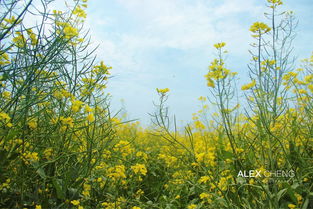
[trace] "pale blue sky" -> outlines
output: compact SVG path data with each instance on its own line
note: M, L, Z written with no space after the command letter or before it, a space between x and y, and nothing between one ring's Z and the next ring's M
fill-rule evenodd
M145 124L150 123L148 113L154 112L153 102L158 100L156 88L170 88L168 104L171 112L176 115L178 121L190 121L192 113L199 109L198 97L210 95L204 76L207 71L207 67L214 56L213 44L222 41L227 42L227 49L230 53L227 60L228 68L238 72L244 83L247 73L247 64L250 58L248 53L249 45L252 41L249 31L249 27L253 22L265 20L263 14L266 10L265 1L260 0L125 0L89 0L88 14L86 27L90 29L90 33L94 45L100 45L97 53L98 58L114 68L111 70L113 78L109 81L108 90L112 95L112 110L119 110L122 98L130 119L138 119ZM312 27L313 17L313 0L285 0L282 9L294 11L299 21L298 34L295 41L295 54L300 58L308 57L313 50L313 31Z

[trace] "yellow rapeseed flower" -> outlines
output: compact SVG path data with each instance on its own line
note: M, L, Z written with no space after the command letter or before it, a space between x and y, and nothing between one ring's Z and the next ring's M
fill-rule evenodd
M25 47L26 43L26 39L25 38L21 32L17 32L15 33L17 36L13 38L13 41L18 48L22 48Z
M307 91L304 89L299 89L298 92L300 94L307 94Z
M85 112L88 113L92 112L92 108L88 105L85 105Z
M3 112L0 112L0 121L2 121L7 122L11 120L9 119L11 119L9 115Z
M215 88L215 84L213 80L211 78L207 78L207 86L210 87Z
M309 74L311 75L306 75L304 78L305 82L309 83L313 81L313 74Z
M147 170L145 165L143 164L137 164L139 163L135 164L137 165L131 166L131 168L134 172L136 174L140 174L145 176L147 174Z
M10 64L11 63L10 60L9 55L6 53L2 51L0 51L0 65Z
M71 108L74 113L79 112L83 104L83 102L78 100L74 100L73 102L72 100L72 104Z
M158 93L163 94L167 94L165 93L169 92L169 88L159 89L158 88L156 89Z
M12 18L5 18L4 21L10 24L13 24L16 20L15 16L10 17Z
M258 37L263 34L267 33L272 29L264 23L260 22L256 22L250 27L250 31L254 33L255 34L251 36L256 37Z
M87 15L85 11L78 5L74 10L72 13L77 16L79 17L86 18Z
M34 129L38 128L37 127L37 123L35 119L31 119L27 124L28 124L29 128Z
M28 29L26 30L28 35L31 40L31 45L33 45L33 46L37 44L37 37L35 33L33 33L32 29Z
M206 101L206 97L201 96L197 99L200 101L205 102Z
M210 177L208 176L203 176L197 181L200 183L205 183L209 181L210 179Z
M202 193L199 195L200 199L205 199L210 197L210 194L206 193Z
M223 48L226 44L225 42L221 42L221 43L214 44L214 47L217 49Z
M70 39L76 36L78 36L78 30L75 28L70 26L66 26L65 28L64 26L63 32L65 36L65 39Z
M70 202L72 203L72 204L76 206L80 205L80 201L78 200L74 200Z
M92 122L95 121L95 118L93 114L91 113L92 114L88 114L86 118L88 122Z
M36 152L32 152L26 151L28 152L23 153L23 158L24 156L25 160L33 162L38 162L39 160L38 153Z
M126 178L126 174L125 172L126 170L124 165L115 165L117 166L113 167L107 169L107 174L108 172L107 176L115 181L122 178Z
M269 2L267 3L273 4L269 7L274 8L279 5L282 5L284 3L280 0L266 0Z
M5 99L9 99L11 97L11 93L8 91L4 91L2 94L2 95Z
M53 149L52 148L48 148L44 150L44 156L49 160L51 160L51 157L53 153Z
M250 83L246 84L241 87L241 90L248 90L252 88L256 85L256 81L254 80Z
M62 125L72 127L74 126L73 120L74 119L70 117L66 117L66 118L62 116L61 115L60 120L62 124Z
M190 209L196 209L197 207L198 206L194 204L190 204L190 206L189 204L187 208Z

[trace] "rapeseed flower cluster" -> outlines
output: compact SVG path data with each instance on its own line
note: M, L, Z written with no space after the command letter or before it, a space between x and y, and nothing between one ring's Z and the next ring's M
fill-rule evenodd
M157 89L157 92L163 95L165 95L168 91L169 93L169 88L159 89L157 87L156 91Z
M254 34L251 36L255 37L259 37L263 35L264 34L265 34L272 30L271 29L269 26L262 22L256 22L250 27L250 31Z

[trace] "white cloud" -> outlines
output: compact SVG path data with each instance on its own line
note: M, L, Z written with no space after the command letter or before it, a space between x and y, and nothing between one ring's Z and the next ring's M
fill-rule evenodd
M246 7L242 7L244 0L228 0L217 5L207 1L167 0L150 1L146 0L116 0L119 9L124 13L126 17L116 16L121 13L106 15L105 7L99 8L100 0L96 0L90 3L97 5L97 11L88 14L88 23L87 28L91 28L91 36L93 41L100 45L97 56L113 66L113 73L116 77L112 79L109 89L117 102L121 98L125 99L126 106L133 117L142 117L153 110L152 102L155 89L162 81L166 86L159 86L174 88L171 92L177 92L172 97L177 99L170 104L176 104L176 108L172 108L178 115L181 111L179 118L186 120L194 109L191 104L195 103L195 95L202 95L201 91L190 94L192 90L182 91L181 85L191 89L197 83L204 83L203 75L182 79L191 81L187 83L167 78L172 74L156 67L158 59L148 60L150 56L155 57L155 51L169 49L173 48L187 53L193 50L207 53L208 58L211 54L210 49L214 43L221 41L228 41L232 43L228 48L234 53L240 54L244 50L242 46L249 37L246 26L235 20L233 17L241 13L248 16L257 12L253 3L248 3ZM199 59L196 55L189 62L194 62L195 69L206 68L205 60L201 62L205 64L199 66ZM175 84L179 86L180 90L175 91ZM182 72L182 76L188 76L186 72ZM132 28L128 28L130 23Z
M245 68L242 64L244 59L248 59L248 50L252 41L249 31L249 27L252 22L263 19L264 3L257 0L224 0L220 1L210 0L118 0L109 2L115 6L95 0L89 3L96 5L93 12L88 14L88 24L87 28L91 28L92 39L99 45L98 55L113 67L113 73L117 78L111 81L113 94L125 99L125 103L131 103L130 112L136 112L146 111L151 104L154 89L146 89L156 85L161 81L169 86L180 88L176 93L178 98L184 98L183 108L189 107L195 102L192 94L185 95L181 88L193 88L197 86L199 92L192 92L193 95L200 95L206 90L200 89L198 84L203 82L203 75L192 77L187 77L191 72L182 72L182 78L190 82L182 84L180 80L173 82L168 77L172 76L171 67L175 68L175 64L170 61L166 62L170 67L163 69L158 68L159 56L158 52L163 52L166 57L167 50L174 49L189 55L186 60L180 59L183 63L193 64L195 69L205 69L213 52L212 45L217 42L225 41L233 61L232 65L241 70ZM190 115L188 111L182 111L184 120ZM134 109L136 103L140 104L146 108ZM176 101L176 105L182 105L182 101ZM191 56L191 52L199 53ZM141 93L137 92L144 89Z
M89 14L92 37L97 37L100 48L106 50L105 54L108 59L118 61L119 65L128 66L138 65L141 60L134 58L143 51L146 53L149 49L167 47L175 48L183 50L198 48L210 47L215 42L236 37L236 43L245 42L247 37L247 28L233 21L233 15L240 13L245 13L254 14L259 13L259 8L252 3L254 1L247 2L240 0L227 0L214 8L203 1L192 1L192 3L182 0L175 0L171 1L165 0L152 1L144 0L134 0L130 1L122 0L117 0L121 7L127 11L140 25L135 32L128 33L114 32L105 32L106 28L102 25L109 25L108 21L114 21L114 24L122 24L113 20L98 19L97 12ZM235 53L241 48L233 47ZM94 1L95 4L100 5L100 1ZM103 28L103 31L99 30L99 26ZM125 25L129 21L126 19ZM135 59L131 61L129 57ZM245 6L242 6L244 2Z

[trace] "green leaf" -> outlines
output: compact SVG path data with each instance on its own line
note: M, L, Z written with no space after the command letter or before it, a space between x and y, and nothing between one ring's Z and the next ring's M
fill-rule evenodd
M287 188L285 188L281 190L277 193L277 200L280 200L282 196L283 197L287 191Z
M47 176L46 175L44 170L42 169L44 168L39 168L39 170L38 168L36 172L42 179L46 179Z
M57 179L53 178L52 183L53 181L54 188L56 189L57 197L61 199L65 199L65 191L63 187L63 183L62 179Z
M293 202L297 202L297 199L295 195L296 192L290 187L291 188L288 188L287 192L289 196L292 200Z
M222 149L221 154L222 159L231 159L235 156L234 155L233 153L228 151L223 150Z
M301 209L307 209L309 204L309 198L306 198L306 199L303 204Z

